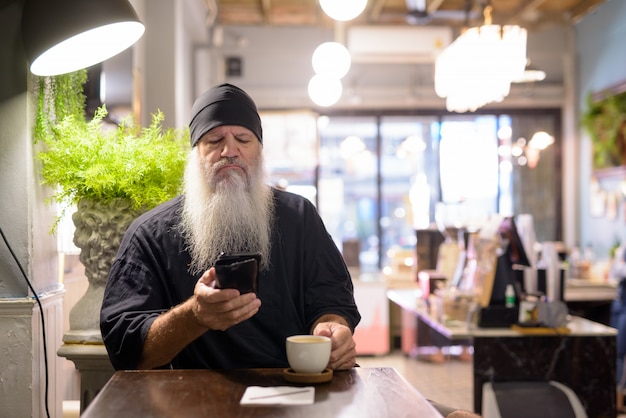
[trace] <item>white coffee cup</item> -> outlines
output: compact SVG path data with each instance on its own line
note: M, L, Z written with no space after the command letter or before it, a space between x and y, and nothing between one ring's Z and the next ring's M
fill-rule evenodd
M286 338L286 349L288 361L292 370L298 373L306 373L311 374L316 373L320 373L326 369L330 358L331 348L331 339L325 336L305 335L295 335Z

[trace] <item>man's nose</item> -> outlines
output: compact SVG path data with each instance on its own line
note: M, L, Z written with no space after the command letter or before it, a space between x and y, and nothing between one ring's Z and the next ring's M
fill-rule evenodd
M239 149L238 142L232 134L227 134L224 140L223 147L221 155L224 157L228 157L239 156Z

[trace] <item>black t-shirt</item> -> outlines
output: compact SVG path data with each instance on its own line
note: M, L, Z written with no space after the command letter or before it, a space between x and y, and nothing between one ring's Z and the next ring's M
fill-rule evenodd
M313 322L323 314L332 313L340 315L346 319L353 330L361 319L353 295L353 285L342 256L326 230L314 206L301 196L274 189L275 223L272 234L271 265L269 271L259 273L257 294L263 304L255 316L225 331L208 331L188 346L173 359L171 366L175 368L205 368L220 369L262 367L287 367L285 339L289 335L309 333ZM185 242L178 229L183 199L179 196L140 216L129 228L124 237L108 278L101 311L101 331L111 362L116 369L131 369L136 368L148 330L157 316L189 298L200 275L192 276L187 269L191 260Z

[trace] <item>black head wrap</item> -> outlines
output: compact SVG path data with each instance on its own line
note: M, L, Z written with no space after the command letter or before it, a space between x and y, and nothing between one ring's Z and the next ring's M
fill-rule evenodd
M255 104L251 97L241 89L231 84L221 84L211 88L196 100L191 110L192 118L189 125L191 146L195 147L202 136L215 127L226 125L233 125L242 126L253 132L262 145L262 129L260 117Z

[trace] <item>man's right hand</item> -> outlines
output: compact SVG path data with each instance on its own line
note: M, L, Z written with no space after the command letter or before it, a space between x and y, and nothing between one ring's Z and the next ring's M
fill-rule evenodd
M142 353L137 368L142 369L151 369L168 364L176 355L197 338L208 330L225 330L250 318L258 312L261 302L253 292L241 295L237 289L215 289L215 268L206 271L195 285L194 293L188 300L157 317L151 326L144 341Z
M214 330L225 330L250 318L257 313L261 305L261 301L257 298L255 293L248 293L241 295L237 289L218 289L214 288L216 276L214 267L203 274L196 284L194 290L194 294L191 300L192 304L191 308L198 325Z

